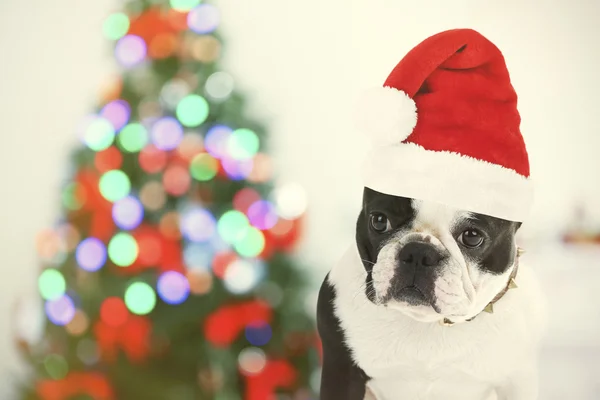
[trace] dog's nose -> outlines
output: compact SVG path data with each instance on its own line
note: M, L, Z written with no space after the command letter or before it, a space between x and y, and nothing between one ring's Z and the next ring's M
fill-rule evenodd
M405 245L399 253L399 261L403 266L422 267L429 267L438 265L442 257L442 255L430 244L419 242L412 242Z

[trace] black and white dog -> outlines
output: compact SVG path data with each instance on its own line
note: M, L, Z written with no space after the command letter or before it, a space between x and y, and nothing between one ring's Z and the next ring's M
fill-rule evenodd
M323 366L321 384L321 400L361 400L366 397L381 400L407 399L480 400L488 399L529 400L537 399L537 347L545 320L540 292L533 272L519 262L519 252L514 238L520 223L455 209L441 204L388 195L365 188L362 208L356 228L356 241L326 277L319 294L318 327L323 346Z

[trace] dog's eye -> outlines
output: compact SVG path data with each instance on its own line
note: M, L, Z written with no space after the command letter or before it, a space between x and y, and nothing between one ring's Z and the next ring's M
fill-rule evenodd
M474 229L468 229L462 233L459 237L459 242L466 247L471 248L475 248L479 246L483 243L484 239L482 234L478 231Z
M378 213L373 213L375 214L371 214L371 225L374 230L379 233L383 233L387 231L391 230L391 224L390 222L384 214Z

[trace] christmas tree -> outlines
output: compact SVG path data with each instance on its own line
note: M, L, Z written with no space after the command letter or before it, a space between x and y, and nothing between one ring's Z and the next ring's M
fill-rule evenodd
M72 170L62 191L62 221L38 237L38 250L42 266L38 287L44 303L43 331L39 340L17 340L32 373L21 386L20 399L65 400L69 399L124 400L249 399L313 399L319 353L313 320L304 302L307 287L290 253L299 235L305 203L301 188L292 184L281 186L272 185L272 165L266 152L265 128L244 114L244 98L234 90L234 78L218 66L222 42L216 31L220 19L217 7L194 0L132 0L119 12L106 17L102 33L114 43L114 54L122 72L115 84L105 90L94 113L85 119L80 130L82 145L73 151Z

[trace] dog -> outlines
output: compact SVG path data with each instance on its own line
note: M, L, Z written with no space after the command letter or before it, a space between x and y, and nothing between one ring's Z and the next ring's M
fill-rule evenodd
M400 399L453 400L532 400L538 397L537 354L546 319L542 293L532 270L520 262L520 252L515 237L522 223L458 209L439 203L386 194L364 187L362 208L356 226L356 241L327 275L320 289L317 310L317 324L323 347L323 359L320 398L324 400Z

